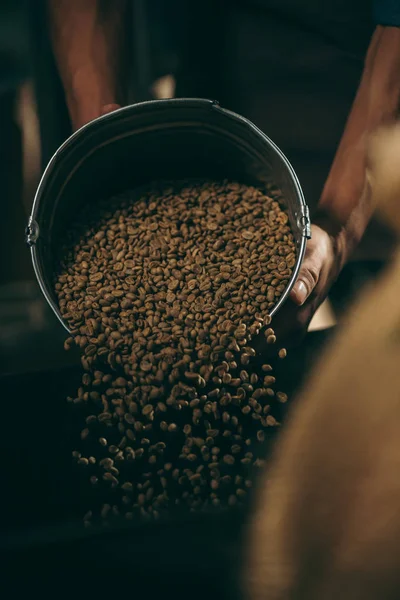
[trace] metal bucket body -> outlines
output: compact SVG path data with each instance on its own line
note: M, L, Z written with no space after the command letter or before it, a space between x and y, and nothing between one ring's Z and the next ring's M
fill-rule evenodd
M63 326L68 330L59 310L53 282L57 248L60 238L85 204L123 192L153 180L197 177L221 180L225 178L252 184L274 183L281 189L288 212L297 247L297 259L293 274L285 292L271 311L272 316L286 299L294 283L303 258L307 239L311 235L308 211L299 182L291 165L276 145L250 121L219 106L216 102L200 99L173 99L144 102L123 108L92 121L68 138L51 159L38 186L27 230L27 242L30 247L34 269L43 294Z

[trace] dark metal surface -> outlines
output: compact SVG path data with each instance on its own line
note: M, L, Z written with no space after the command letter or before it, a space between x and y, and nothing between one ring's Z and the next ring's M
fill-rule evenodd
M292 229L297 243L298 257L292 277L284 294L270 313L275 313L286 299L295 280L305 251L306 240L310 234L308 211L296 174L288 161L275 144L250 121L219 106L216 102L200 99L175 99L145 102L126 107L97 119L81 128L64 143L52 158L39 184L27 230L27 242L30 246L35 273L43 293L61 323L68 329L60 314L52 283L57 247L60 237L84 204L106 198L155 179L179 179L191 177L228 178L247 183L274 183L281 189L288 209Z

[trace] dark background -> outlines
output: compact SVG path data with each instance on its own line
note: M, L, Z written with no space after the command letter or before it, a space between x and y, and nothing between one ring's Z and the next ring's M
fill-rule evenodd
M64 332L47 306L36 283L28 250L24 243L24 232L39 177L50 156L69 134L69 123L62 92L50 53L42 0L3 0L0 4L0 180L2 184L0 230L0 373L17 373L76 364L76 357L63 351ZM207 83L203 65L214 63L213 56L220 45L217 26L224 13L218 14L212 29L206 16L212 5L194 3L195 9L189 20L187 4L178 0L166 3L162 0L153 0L149 12L149 3L144 0L130 1L130 42L127 49L129 56L128 88L136 89L134 100L150 99L156 95L171 95L171 84L167 82L166 91L155 91L151 84L158 78L186 70L186 89L203 90L206 96L215 87L212 78ZM345 269L330 298L335 315L339 316L357 290L380 270L382 263L378 261L351 265ZM189 54L179 53L186 39L200 34L203 30L203 43ZM360 44L364 47L369 25L360 20ZM313 94L317 103L319 92L322 100L326 89L315 87ZM264 1L250 2L252 10L261 10ZM300 80L295 81L299 93L309 84ZM286 9L297 2L286 0ZM231 69L237 60L232 53ZM195 29L194 19L198 21L199 29ZM230 2L233 7L241 2Z
M68 134L69 125L56 74L49 60L41 1L1 0L0 5L0 179L1 183L0 252L0 452L1 460L0 565L3 597L19 597L19 591L45 590L55 593L73 589L74 596L81 597L84 592L101 597L112 588L120 595L121 591L157 597L173 590L175 598L234 597L240 594L240 582L237 577L243 527L248 515L235 513L216 518L200 519L130 530L83 534L79 525L87 491L72 463L70 453L74 425L65 397L75 389L81 376L78 354L62 349L66 334L44 301L34 276L28 249L24 243L24 232L38 179L49 157ZM146 1L132 1L132 28L135 41L130 48L132 68L131 77L137 101L154 97L151 84L153 80L180 70L177 52L183 31L177 14L183 16L185 3L176 0L173 4L179 12L171 16L162 0L152 1L152 20L146 10ZM291 350L286 360L276 364L277 377L282 389L294 397L334 330L323 330L309 334L300 348ZM335 314L339 318L356 292L381 270L382 261L354 263L346 267L329 297ZM212 54L216 37L199 47L197 55ZM318 87L314 92L318 101Z

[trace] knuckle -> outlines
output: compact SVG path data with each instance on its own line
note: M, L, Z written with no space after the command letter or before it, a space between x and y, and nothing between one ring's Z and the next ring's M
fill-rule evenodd
M318 283L320 270L314 265L313 264L308 267L308 271L311 283L312 283L314 287L317 283Z
M300 278L303 280L309 291L311 291L317 284L319 280L319 276L320 270L313 264L309 264L303 268Z

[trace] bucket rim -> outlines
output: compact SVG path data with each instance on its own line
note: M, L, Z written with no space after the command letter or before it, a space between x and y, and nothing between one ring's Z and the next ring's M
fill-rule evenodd
M223 107L215 99L195 98L178 98L150 100L124 106L90 121L71 134L59 147L54 153L43 172L36 190L29 220L25 231L26 237L26 242L30 249L31 257L35 275L44 298L65 330L70 334L70 330L64 319L46 284L38 254L36 243L40 237L40 225L36 219L39 208L41 198L61 156L72 146L77 143L88 131L93 130L112 120L117 120L128 114L139 113L149 109L156 110L166 106L179 108L183 106L217 111L224 116L244 125L262 138L267 144L279 157L282 163L293 182L299 204L300 212L297 216L297 222L301 235L297 251L296 263L290 280L284 292L270 312L272 317L286 301L297 278L305 253L307 240L311 238L311 227L308 207L297 175L289 160L269 136L256 126L252 121L237 113Z

